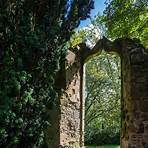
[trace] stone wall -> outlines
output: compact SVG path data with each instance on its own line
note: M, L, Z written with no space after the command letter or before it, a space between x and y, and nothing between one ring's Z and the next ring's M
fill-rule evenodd
M121 138L121 148L148 148L148 54L144 48L141 45L134 42L130 40L125 40L122 44L121 60L122 74L122 99L121 97L122 105L122 113L121 120L122 118Z
M103 38L97 42L93 49L89 51L85 54L86 56L86 61L89 56L89 59L100 52L102 48L107 52L114 52L118 54L121 58L121 97L121 148L148 148L148 53L144 47L140 44L138 40L133 40L125 38L116 39L115 41L111 41L105 38Z
M66 87L64 91L63 89L63 93L60 100L61 110L60 130L60 143L61 147L63 147L67 146L72 148L77 147L75 148L79 147L80 143L80 139L81 133L80 135L81 125L81 97L80 99L81 85L80 75L81 69L81 64L79 56L78 56L71 51L69 51L67 56L66 59L66 74Z
M83 66L81 59L80 52L75 53L69 50L65 60L63 64L64 64L63 69L60 73L57 79L56 86L60 88L62 91L60 95L59 96L59 102L57 102L57 106L53 108L50 114L51 114L52 120L52 124L48 132L51 133L49 139L53 139L53 140L49 142L49 147L54 148L78 148L83 147L83 119L83 106L82 93L80 93L84 90L82 90ZM55 133L53 129L57 129L55 131ZM59 107L59 112L58 110Z
M83 88L84 84L83 75L84 74L83 67L83 62L100 52L100 47L102 47L108 52L115 52L119 54L121 58L121 86L122 90L121 95L121 142L121 148L148 148L148 54L144 47L135 41L128 39L122 39L116 40L112 42L105 38L100 40L94 47L94 49L90 50L86 46L82 46L77 54L69 50L64 63L63 69L57 79L57 83L56 85L58 89L62 90L62 92L59 96L59 98L50 112L51 118L51 126L48 131L49 147L54 148L78 148L83 147L84 143L84 107Z

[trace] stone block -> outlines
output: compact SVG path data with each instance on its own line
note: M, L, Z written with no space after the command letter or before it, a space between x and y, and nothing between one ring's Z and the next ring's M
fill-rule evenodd
M143 112L148 112L148 101L142 100L143 101L139 101L139 107L142 113Z

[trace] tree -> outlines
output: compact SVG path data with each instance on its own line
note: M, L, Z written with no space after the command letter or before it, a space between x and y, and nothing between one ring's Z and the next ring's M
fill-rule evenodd
M120 58L116 55L110 55L104 52L98 56L86 63L86 84L85 115L85 139L87 143L91 144L107 144L111 143L111 140L114 144L114 141L119 143L119 139L115 137L117 136L115 135L119 135L120 125L120 100L121 96L120 81ZM112 137L113 139L110 138Z
M103 14L103 16L98 16L97 19L98 23L102 23L105 26L106 30L106 34L108 37L113 39L118 38L124 37L131 38L136 38L140 39L143 45L145 45L145 47L148 47L147 41L148 35L147 37L148 25L148 6L147 8L148 3L147 0L123 0L125 1L119 0L112 0L108 2L106 2L106 8Z
M50 121L49 118L48 111L52 106L57 97L57 93L54 86L55 77L60 68L60 59L65 56L67 48L66 43L69 39L75 27L79 25L79 21L88 17L93 6L93 0L81 0L77 1L57 0L59 1L51 0L16 0L12 1L6 0L1 0L0 3L0 72L0 147L42 147L45 141L45 131L49 125Z

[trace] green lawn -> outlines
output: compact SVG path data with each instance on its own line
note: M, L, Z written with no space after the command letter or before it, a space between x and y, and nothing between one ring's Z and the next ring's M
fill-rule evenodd
M107 145L103 146L86 146L86 148L120 148L120 146L116 145Z

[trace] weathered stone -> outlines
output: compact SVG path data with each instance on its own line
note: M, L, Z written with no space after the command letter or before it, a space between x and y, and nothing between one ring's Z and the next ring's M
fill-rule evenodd
M66 58L65 64L63 62L63 65L65 65L65 69L62 73L59 74L59 78L61 75L65 77L64 78L62 83L64 83L62 88L63 88L62 92L59 96L59 107L59 113L60 117L58 120L54 120L55 119L57 118L53 117L53 126L52 124L51 129L56 127L54 126L55 122L56 124L57 132L50 132L50 130L49 129L50 134L48 134L52 136L53 141L49 141L49 147L56 148L60 148L58 147L65 148L79 148L83 146L83 142L81 142L83 138L82 129L82 113L84 109L83 108L81 95L82 87L81 79L82 75L82 70L83 66L81 62L81 58L77 52L78 55L77 55L71 51L68 51ZM56 82L56 86L57 84L62 82L60 82ZM56 79L59 80L59 79L60 78ZM57 142L52 142L55 141Z
M59 99L55 107L50 111L51 117L51 128L49 128L49 147L56 148L78 148L83 147L84 143L84 106L83 89L84 85L83 68L83 61L90 59L92 55L95 55L100 52L100 47L105 48L107 52L117 52L121 58L121 79L122 83L121 114L122 123L121 128L121 148L148 148L148 54L146 50L139 44L129 39L116 39L113 43L105 38L105 43L102 38L101 41L96 44L92 50L88 49L85 44L81 44L84 46L80 46L80 50L76 53L69 51L66 57L66 62L62 65L64 65L64 70L62 70L58 78L56 84L58 89L61 88L63 93L59 95Z
M122 88L123 86L122 93L122 99L124 103L122 108L126 108L127 112L126 113L125 119L123 116L122 120L125 120L128 126L126 128L126 132L124 132L125 128L124 129L125 124L122 124L121 132L125 133L123 137L121 137L121 143L121 148L128 148L132 147L137 148L142 148L146 147L147 144L148 146L148 139L144 138L144 134L147 127L147 123L143 122L148 119L148 100L147 102L148 94L148 68L147 64L148 58L148 54L145 50L145 49L140 46L134 44L134 43L127 47L127 44L124 44L124 47L122 53L122 66L121 64L123 76L122 77ZM125 140L129 144L125 146L122 143L126 143L125 142ZM127 117L128 114L128 119ZM143 143L144 140L144 145Z
M142 100L144 101L139 101L139 106L141 111L143 112L147 112L148 110L148 101Z
M148 121L143 121L144 127L144 134L148 134Z

